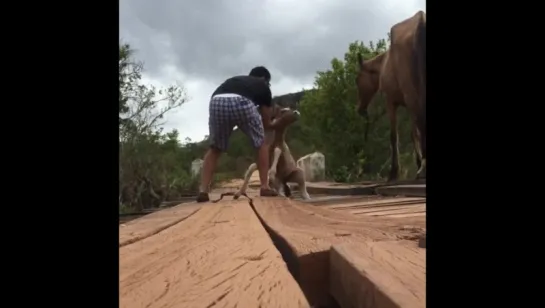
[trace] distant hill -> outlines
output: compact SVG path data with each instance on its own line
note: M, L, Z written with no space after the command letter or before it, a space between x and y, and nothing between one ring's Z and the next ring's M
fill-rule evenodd
M313 90L304 90L306 91L302 91L293 93L289 93L284 95L273 97L273 103L283 107L289 107L293 109L297 109L299 103L307 92Z

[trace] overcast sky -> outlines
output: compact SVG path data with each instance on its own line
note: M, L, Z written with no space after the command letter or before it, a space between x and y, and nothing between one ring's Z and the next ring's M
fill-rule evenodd
M182 83L192 99L176 111L171 112L166 118L165 130L178 129L183 140L186 136L197 142L208 134L208 102L211 94L220 83L231 76L247 74L255 66L264 64L272 73L271 90L275 96L310 88L313 83L316 71L328 69L332 57L343 57L349 43L358 40L368 41L384 38L392 25L415 14L419 10L425 11L425 0L208 0L192 1L170 0L120 0L120 38L136 49L136 58L143 61L145 71L143 82L160 86Z

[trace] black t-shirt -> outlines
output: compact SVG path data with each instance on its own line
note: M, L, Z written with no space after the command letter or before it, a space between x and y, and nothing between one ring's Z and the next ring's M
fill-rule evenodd
M272 100L272 94L266 81L260 78L249 76L237 76L228 79L216 89L212 96L223 94L236 94L244 97L254 102L255 105L260 106L271 106Z

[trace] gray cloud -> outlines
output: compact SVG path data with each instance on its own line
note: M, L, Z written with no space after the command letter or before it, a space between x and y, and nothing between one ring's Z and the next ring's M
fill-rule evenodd
M327 68L332 57L343 55L349 43L355 40L369 41L385 37L388 30L395 23L425 8L425 1L367 0L316 0L312 1L262 0L213 0L191 1L167 0L120 0L121 38L130 42L138 48L140 57L146 62L146 70L151 76L159 74L162 65L172 64L191 78L204 78L219 81L229 76L248 72L254 65L264 65L272 69L273 79L285 76L296 80L312 78L317 70Z
M425 10L425 0L209 0L191 1L169 0L120 0L120 37L137 50L136 57L145 62L144 82L162 86L182 82L192 99L178 110L166 115L166 131L175 128L180 131L182 138L188 136L194 140L199 140L208 133L207 121L209 96L220 82L233 75L246 74L255 65L265 65L271 71L273 96L301 90L303 86L311 86L317 70L324 70L328 68L333 57L343 57L349 43L358 40L369 41L384 38L392 25L412 15L419 10Z

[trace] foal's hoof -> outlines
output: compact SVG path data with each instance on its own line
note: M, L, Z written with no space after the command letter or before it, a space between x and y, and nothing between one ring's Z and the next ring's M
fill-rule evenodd
M422 169L418 171L416 177L418 179L426 179L426 169Z

